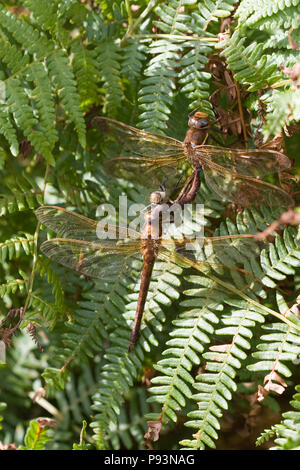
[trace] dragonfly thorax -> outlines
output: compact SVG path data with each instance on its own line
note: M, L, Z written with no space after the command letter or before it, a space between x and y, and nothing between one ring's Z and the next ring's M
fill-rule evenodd
M206 135L206 130L199 128L194 128L192 127L187 131L185 139L183 143L187 151L191 150L195 147L201 145L205 139Z

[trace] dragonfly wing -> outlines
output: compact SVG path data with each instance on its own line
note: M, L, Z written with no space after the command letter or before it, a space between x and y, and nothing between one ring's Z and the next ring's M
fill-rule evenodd
M182 149L182 143L175 139L157 134L150 133L146 131L140 130L115 120L104 117L94 117L91 124L98 129L105 136L109 136L110 138L118 143L119 155L125 150L138 155L146 157L163 157L179 153Z
M134 156L122 157L113 158L105 162L105 167L108 173L118 178L121 178L157 190L162 183L166 183L168 189L172 189L176 184L180 176L179 167L179 162L185 159L184 154L180 153L172 156L156 158L150 158Z
M260 178L266 175L279 172L291 168L291 161L287 156L279 152L265 149L238 149L220 148L213 146L205 145L197 147L194 151L196 158L199 157L200 161L209 166L213 166L217 165L226 169L234 174L256 178Z
M99 226L97 221L88 218L84 216L57 206L41 206L35 212L37 217L40 222L50 229L56 232L61 238L69 238L95 242L99 242L99 240L122 239L129 237L134 238L140 238L140 233L125 228L107 224L105 227L105 231Z
M226 276L234 277L235 284L243 288L245 283L249 286L257 282L261 285L261 280L252 272L251 263L260 253L261 249L261 245L254 240L253 235L226 235L228 236L212 237L185 238L181 240L162 240L158 257L161 259L171 259L176 263L186 265L194 268L209 276L209 274L219 274L224 280Z
M205 179L209 186L218 194L222 197L230 200L245 207L258 206L265 204L275 208L275 206L288 207L293 206L293 200L290 195L280 188L258 179L252 178L254 177L240 176L219 168L206 166L204 171Z
M95 117L92 121L92 125L100 130L104 136L108 137L105 153L110 156L105 162L105 167L110 175L149 187L157 189L159 185L166 181L170 187L176 184L178 164L185 156L181 142L173 138L140 130L109 118L101 117Z
M140 253L138 242L133 242L117 244L112 243L110 244L94 243L69 239L57 238L42 243L41 248L43 254L55 261L63 265L86 275L107 280L114 279L122 274L128 267L129 257Z
M161 240L161 246L162 248L174 253L174 252L179 253L188 258L196 262L205 262L207 265L211 263L230 266L236 266L237 261L239 263L246 259L250 259L255 254L259 254L261 249L258 244L254 239L254 235L250 234L224 235L225 236L208 237L198 236L196 233L192 238L186 237L181 239L171 240Z

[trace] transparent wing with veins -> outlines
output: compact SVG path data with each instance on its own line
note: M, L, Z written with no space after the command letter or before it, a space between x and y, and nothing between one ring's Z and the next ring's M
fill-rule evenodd
M182 143L175 139L158 134L156 134L141 130L112 119L104 117L95 117L92 121L92 125L105 135L107 135L115 139L120 146L121 150L126 150L133 153L147 158L156 157L163 157L170 156L182 152Z
M182 240L162 240L161 247L158 258L164 260L171 260L176 263L186 265L196 269L209 277L210 274L217 275L223 279L229 276L232 280L234 277L234 285L241 289L253 288L255 284L255 292L259 293L262 288L262 279L257 277L253 272L251 265L253 259L259 256L262 246L255 241L253 235L249 234L242 235L241 234L212 237L183 238Z
M224 168L234 176L244 176L256 178L260 178L266 175L282 171L291 167L291 163L288 157L280 152L264 149L238 149L220 148L208 145L194 147L194 159L198 160L199 164L206 165L213 168L216 167Z
M114 279L124 273L128 268L129 258L135 255L141 254L136 243L123 243L117 244L86 242L82 240L70 239L64 239L56 238L42 243L41 248L42 253L56 262L88 276L108 280Z
M41 246L41 250L46 256L63 265L80 272L86 275L107 280L116 278L122 272L127 269L129 258L137 254L141 256L140 233L130 230L113 226L105 226L109 230L101 234L97 229L97 222L81 215L56 206L42 206L37 209L36 214L38 219L47 227L56 232L63 238L55 238L44 242ZM115 238L104 238L111 236Z
M178 168L184 160L196 168L203 168L207 183L221 196L245 206L256 205L266 202L272 206L282 205L287 207L293 205L293 200L285 191L264 181L266 175L282 171L291 167L291 163L288 157L280 152L264 149L249 149L245 150L224 148L208 145L200 145L185 150L182 142L172 138L146 132L108 118L96 117L93 121L93 125L117 142L120 153L125 150L130 152L134 155L124 155L109 159L106 163L108 171L115 176L137 183L138 182L146 186L154 186L165 180L173 187L178 176Z
M40 206L35 212L36 215L39 221L47 227L55 232L62 238L75 238L81 240L99 242L100 240L104 242L112 238L119 239L131 238L140 239L140 233L125 227L120 227L116 225L106 225L106 233L102 234L98 232L98 222L81 215L58 206Z
M116 154L112 154L109 159L105 163L108 172L116 177L141 184L147 187L158 187L163 181L167 180L169 186L173 186L178 178L177 172L180 161L184 160L185 156L181 142L173 138L140 130L109 118L101 117L95 117L92 121L92 125L98 129L105 136L109 137L111 141L117 143ZM124 155L129 151L131 155Z
M36 214L39 220L50 229L56 231L60 236L73 238L56 238L44 242L41 246L41 251L51 259L63 265L89 276L105 279L113 279L127 269L129 258L137 255L142 256L141 234L132 230L128 235L126 228L117 229L117 239L98 239L100 233L96 234L97 222L93 220L62 208L54 206L43 206L37 209ZM184 238L177 240L163 239L159 241L159 248L158 257L165 260L174 258L175 262L184 260L195 263L205 271L213 269L218 271L224 267L236 271L240 270L233 261L238 260L241 264L242 258L241 251L253 257L258 248L256 243L252 240L251 236L242 235L232 236L227 236L197 239L198 250L190 250L192 244L196 243L194 238ZM124 238L131 236L135 238ZM200 253L203 247L204 252Z
M204 175L206 181L211 188L218 194L245 207L253 205L258 206L263 203L273 206L283 206L288 207L293 205L293 200L290 195L280 188L265 181L262 178L269 174L275 173L290 168L291 162L287 156L279 152L269 150L257 149L244 150L230 149L224 149L208 146L203 146L195 149L195 155L194 160L205 167Z

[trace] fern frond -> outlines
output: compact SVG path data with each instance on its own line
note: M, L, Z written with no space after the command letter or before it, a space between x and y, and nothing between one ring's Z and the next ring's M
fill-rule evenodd
M31 255L33 253L34 245L34 239L33 235L26 233L22 235L16 236L4 242L0 243L0 257L1 263L4 263L7 259L10 260L18 258L23 250L27 256Z
M3 34L0 41L0 57L2 62L7 65L12 74L16 73L21 69L26 68L30 61L30 56L24 54L17 48L15 44L11 44L5 34ZM2 12L0 8L0 19L4 20L3 19ZM3 99L3 95L1 98Z
M20 279L13 279L15 280L10 280L5 283L7 284L0 284L0 296L2 299L5 295L14 294L18 290L22 293L26 292L28 283L28 280Z
M152 21L154 22L152 23L165 33L170 34L178 34L186 32L188 28L186 23L190 20L187 14L183 13L183 7L188 4L191 5L195 3L195 0L189 0L188 2L185 0L172 0L166 4L162 4L158 6L155 10L156 15L158 16L159 20Z
M300 392L300 387L298 384L295 388L297 393L293 395L293 399L290 403L293 409L293 410L283 413L282 417L285 418L280 422L282 423L274 425L270 430L265 430L257 440L256 445L260 445L266 440L268 440L275 435L277 437L273 442L277 445L270 448L270 450L298 450L300 442Z
M45 31L50 30L48 31L54 32L57 27L57 16L58 2L51 2L51 3L44 1L37 2L34 0L24 0L23 3L25 7L27 7L31 14L34 21Z
M31 312L26 314L26 319L31 321L37 319L37 320L42 318L44 320L50 325L54 325L60 315L61 311L61 305L57 305L53 302L51 298L48 298L47 291L43 292L43 296L38 288L31 293L29 306Z
M190 308L183 313L179 315L179 319L172 322L176 328L169 335L173 338L166 343L168 347L164 350L163 355L168 357L159 361L155 367L156 370L160 372L159 376L153 378L151 382L153 386L150 388L149 392L154 395L149 401L161 404L161 412L147 417L164 422L170 419L176 422L177 418L176 412L183 408L186 402L186 398L190 398L192 394L190 389L194 381L191 372L192 366L200 364L200 358L206 344L210 342L209 336L214 332L214 324L218 323L218 318L216 314L217 305L210 301L215 287L213 282L208 280L202 281L204 288L184 292L193 298L192 299L181 302L181 306ZM199 277L196 282L199 283Z
M104 357L106 361L99 376L99 387L93 398L93 403L92 408L95 412L94 417L95 420L90 425L93 429L95 434L94 438L98 449L106 449L108 444L109 434L112 425L114 428L118 422L121 406L124 402L125 396L129 391L137 377L138 372L140 372L142 367L142 363L135 354L128 354L128 337L126 329L120 334L111 335L111 346Z
M253 359L254 358L259 360L254 363L247 366L248 370L255 372L268 371L275 372L286 377L290 377L292 373L288 366L284 363L287 361L294 363L300 355L300 338L299 331L295 330L289 325L282 323L268 323L267 325L263 325L261 329L268 331L269 333L260 337L263 342L258 344L257 351L252 354ZM296 322L300 326L300 320L290 313L290 312L283 296L278 291L276 297L280 312L287 318L291 318L294 323ZM278 377L274 379L278 382Z
M6 194L4 193L0 194L0 216L4 216L12 213L29 209L33 210L34 209L43 204L43 195L42 191L32 178L30 178L24 173L22 177L18 177L12 180L8 179L5 182L11 194Z
M97 61L99 64L101 72L101 77L105 94L104 99L104 109L110 116L115 117L118 109L120 107L123 97L123 92L121 84L121 68L120 64L121 60L121 52L120 48L112 38L108 38L100 43L96 49Z
M49 429L47 425L46 426L41 424L43 418L39 418L38 420L32 420L26 433L24 440L24 446L20 446L20 450L45 450L45 444L53 438L49 434ZM47 418L43 419L47 422Z
M212 107L209 101L209 82L211 78L211 74L203 70L208 61L206 54L212 51L212 48L207 45L196 43L190 45L191 49L184 55L181 61L182 69L179 75L179 82L182 86L181 91L186 94L191 101L190 106L189 104L190 109L195 109L201 102L201 109L212 117Z
M76 83L72 68L69 63L68 59L60 49L47 57L47 66L54 84L57 91L59 90L59 96L64 107L70 119L74 124L80 144L85 148L86 140L86 135L85 124L80 107L80 103L76 87Z
M271 438L276 435L277 431L279 431L281 427L281 425L274 425L269 429L265 430L256 441L256 445L258 446L263 444L263 443L267 441Z
M85 125L80 107L74 74L65 53L61 50L55 50L54 42L35 28L27 21L12 14L4 8L0 8L0 27L3 31L2 45L7 45L7 54L0 55L2 62L7 65L7 71L8 77L5 82L6 104L9 108L2 107L2 114L8 111L12 114L17 125L39 153L44 156L49 163L54 164L52 152L55 142L59 139L55 127L55 112L53 96L53 87L57 93L71 122L73 122L78 134L79 141L84 148L85 144ZM42 20L42 28L56 32L57 21L50 19L47 4L28 0L29 7L33 9L37 21ZM4 135L15 152L15 136L8 120ZM16 43L10 45L7 32L12 35ZM32 83L34 88L30 89Z
M136 80L140 77L143 65L146 58L146 47L137 40L133 38L128 40L122 49L122 54L121 75L126 78L129 82L131 87L135 86Z
M300 242L297 244L296 230L290 227L285 230L282 238L278 234L275 239L275 243L270 243L268 247L268 252L264 249L262 251L260 259L262 268L268 277L277 280L281 280L285 279L287 275L295 274L295 268L300 266Z
M71 48L73 55L72 64L77 84L77 88L80 95L82 107L83 105L87 109L92 103L92 105L99 102L98 94L99 96L98 83L100 80L100 74L98 68L99 67L96 59L96 51L93 49L89 49L83 45L82 41L79 39L72 43Z
M30 69L26 72L26 78L29 82L33 82L35 86L32 91L31 97L34 103L36 103L36 108L39 118L39 127L42 133L47 136L47 141L45 144L45 149L40 152L45 158L51 162L55 160L51 156L51 152L58 138L57 132L54 126L55 124L55 105L52 94L51 83L46 69L42 63L36 63L31 65Z
M132 449L135 444L137 443L140 450L144 449L143 443L144 437L147 427L145 418L145 414L150 413L150 407L146 401L147 396L145 390L140 387L135 387L135 388L126 401L125 406L121 408L117 424L111 424L107 438L108 442L111 442L110 447L116 450L120 450L121 448Z
M235 0L206 0L198 5L199 12L196 16L193 11L193 16L196 17L199 24L202 30L202 31L206 31L210 22L212 21L216 21L217 18L224 18L229 16L234 9ZM201 18L201 21L198 20Z
M281 428L277 430L277 437L274 442L276 446L271 448L271 450L282 450L299 449L300 437L300 415L299 411L300 393L300 387L298 384L295 388L297 393L293 395L293 399L290 403L294 410L283 413L283 418L285 418L281 423Z
M232 394L236 389L235 377L243 362L247 356L246 352L251 346L250 340L253 334L251 330L255 326L256 322L260 323L264 322L264 317L261 313L250 308L245 305L245 309L234 309L231 314L226 315L222 320L226 327L216 330L216 334L232 338L223 345L211 347L211 352L204 353L203 356L207 360L204 372L196 377L197 382L195 382L194 387L198 392L191 397L197 401L198 409L187 414L193 419L184 424L188 427L191 427L197 430L193 440L185 440L180 443L184 448L197 450L202 449L207 445L208 447L215 448L214 440L216 440L218 436L217 432L220 428L218 418L222 418L223 410L228 408L228 401L232 399Z
M49 163L54 164L54 160L49 148L49 146L42 131L38 130L38 120L33 111L29 98L25 93L21 81L16 78L7 81L7 104L10 108L16 123L20 127L24 134L40 154L44 156Z
M261 340L265 341L257 346L258 351L253 353L253 357L260 360L254 364L249 365L248 369L253 372L274 370L286 377L290 377L292 373L291 371L282 361L295 361L300 352L300 339L296 330L294 330L288 325L281 323L272 323L261 327L265 330L269 331L271 333L261 336Z
M127 297L127 290L124 286L124 280L121 272L116 274L116 279L102 284L96 283L94 289L89 290L83 294L84 300L78 303L78 307L74 310L69 310L68 315L71 319L66 325L64 332L60 339L63 343L64 347L58 346L53 351L50 358L50 362L54 367L47 368L44 375L46 382L47 388L52 391L57 388L64 388L66 378L65 367L73 361L85 362L91 357L103 349L103 343L107 337L107 335L116 329L125 328L127 334L129 339L129 330L121 315L124 310L124 301L122 297Z
M0 104L0 130L1 134L3 134L10 146L10 151L12 155L17 156L19 150L19 146L17 138L17 134L12 124L7 106L3 105L2 101Z
M247 89L252 92L270 86L278 81L282 76L277 67L276 64L270 63L270 60L266 54L263 54L263 44L261 43L252 42L249 46L245 47L244 44L246 40L246 37L242 37L240 31L236 30L231 37L221 42L218 46L218 48L225 48L220 53L220 57L226 57L228 68L234 72L234 78L240 83L249 85Z
M263 133L265 140L271 135L276 135L284 126L300 120L300 90L293 90L279 91L275 90L271 98L266 97L265 101L268 107L267 123L263 126Z
M165 121L168 121L173 96L175 88L174 80L177 75L175 71L179 58L180 46L169 41L165 40L159 40L152 43L149 48L148 52L152 57L144 73L146 77L141 84L142 86L139 92L139 105L142 112L139 117L140 120L139 127L151 131L163 131L167 126Z
M54 50L54 43L45 36L47 35L41 35L37 28L36 28L28 22L14 14L4 7L0 7L0 26L3 31L5 37L7 30L18 44L22 45L23 50L27 50L29 54L35 56L37 61L48 55L50 50ZM23 57L23 61L22 59L18 66L15 60L17 70L21 70L27 63L27 59ZM19 55L15 58L18 59Z
M48 284L52 284L53 286L52 292L55 297L55 304L62 310L64 306L64 292L61 281L60 281L59 277L55 271L51 268L50 264L50 260L45 260L40 256L38 260L37 266L37 270L38 270L41 277L47 274L47 280Z
M0 402L0 412L1 413L5 410L7 406L6 403ZM2 429L2 425L1 423L3 420L3 416L0 414L0 430Z
M144 72L146 78L142 82L142 86L139 92L139 105L142 112L139 118L140 120L139 126L144 129L162 132L167 128L166 122L169 118L170 110L175 89L174 79L176 78L177 74L175 70L178 66L180 62L180 55L183 48L181 42L173 42L167 38L151 42L147 52L152 58L149 63ZM160 19L152 22L165 33L171 35L183 33L188 29L189 16L185 14L181 11L186 2L183 0L173 0L166 5L160 5L154 11Z
M259 3L254 0L243 0L240 4L234 16L239 19L239 24L245 27L249 27L263 29L273 29L283 25L286 29L290 28L294 21L296 21L297 12L300 10L296 8L299 4L299 0L266 0L262 3Z

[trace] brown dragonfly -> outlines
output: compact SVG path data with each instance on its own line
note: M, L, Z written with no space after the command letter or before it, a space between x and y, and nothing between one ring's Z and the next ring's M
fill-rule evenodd
M252 239L253 235L237 235L206 238L200 237L194 238L164 239L163 215L173 207L170 202L164 203L164 194L160 192L151 193L151 200L156 202L145 215L145 222L141 233L125 228L106 225L104 237L99 232L97 221L56 206L41 206L36 211L36 215L40 222L50 229L56 232L62 238L56 238L43 242L40 249L44 254L55 261L86 275L106 280L113 279L125 270L130 259L137 255L142 256L143 260L140 287L135 317L129 343L129 352L132 351L137 341L154 265L157 259L165 260L169 258L176 262L176 252L180 258L179 264L195 258L195 254L186 246L196 243L208 250L209 255L204 261L197 258L196 268L201 270L215 268L220 265L219 257L224 255L227 249L232 249L239 243L251 242L253 246L246 251L250 253L254 244L257 249L257 245ZM193 201L197 192L199 183L199 172L194 171L185 184L175 203L180 206ZM116 239L107 238L108 233L116 234Z
M180 168L188 163L195 169L203 169L206 182L219 195L245 207L253 205L267 204L271 206L289 207L293 205L293 201L290 195L281 188L271 184L263 180L267 175L280 172L291 167L291 162L287 156L279 152L266 149L236 149L219 147L211 145L203 145L213 124L209 122L208 115L202 112L190 113L188 123L189 129L183 142L170 137L146 132L109 118L97 116L93 118L92 123L103 135L108 137L109 142L117 144L118 155L124 151L130 154L108 159L106 163L107 169L114 176L147 186L153 187L166 178L170 183L172 174L175 178Z

